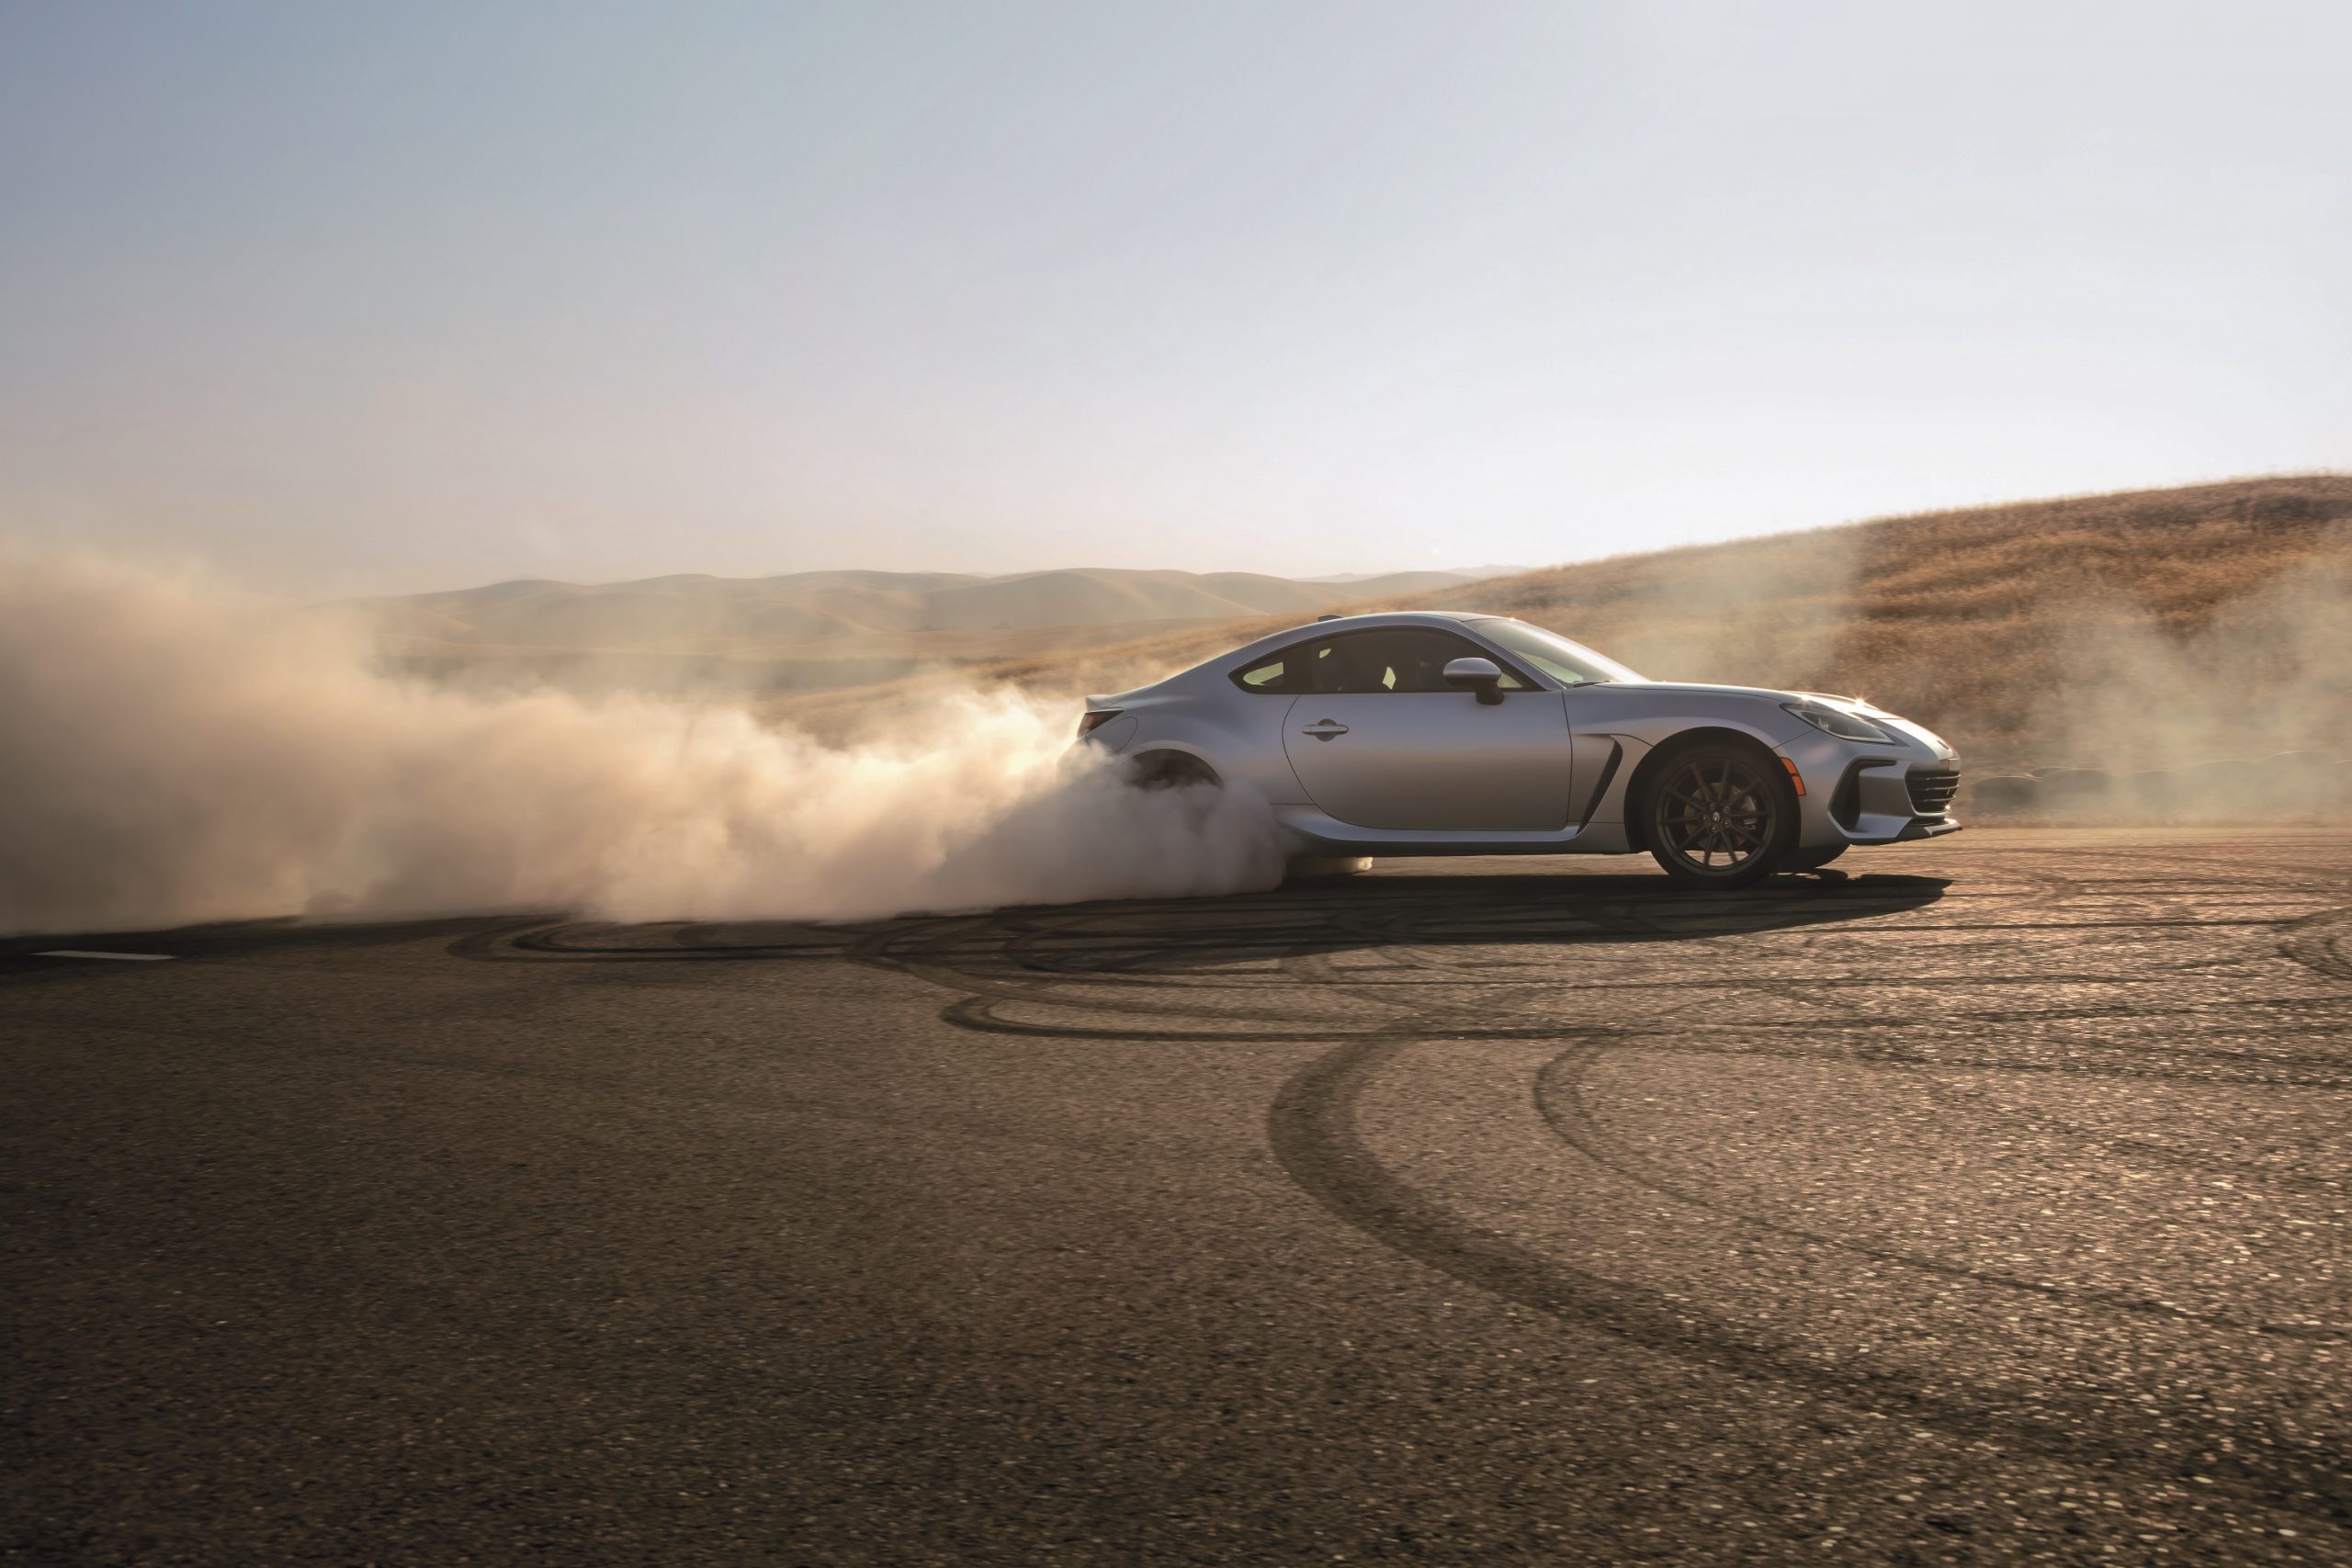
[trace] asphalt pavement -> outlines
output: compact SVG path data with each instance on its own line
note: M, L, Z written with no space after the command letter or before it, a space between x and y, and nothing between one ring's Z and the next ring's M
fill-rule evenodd
M548 917L337 927L269 925L0 942L0 1179L6 1181L0 1555L37 1563L2316 1562L2351 1562L2352 838L2339 832L1973 831L1728 896L1685 893L1634 860L1408 862L1255 897L1017 910L856 925L596 925Z

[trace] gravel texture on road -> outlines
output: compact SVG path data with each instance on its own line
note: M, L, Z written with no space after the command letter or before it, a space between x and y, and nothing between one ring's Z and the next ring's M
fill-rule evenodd
M475 920L345 928L272 925L0 942L7 1378L0 1554L29 1563L1395 1562L2341 1562L2352 1560L2352 1293L2346 1276L2352 1113L2352 837L2334 832L1976 831L1726 895L1681 891L1632 860L1431 860L1240 898L1037 908L840 927ZM97 963L41 951L168 953L170 962Z

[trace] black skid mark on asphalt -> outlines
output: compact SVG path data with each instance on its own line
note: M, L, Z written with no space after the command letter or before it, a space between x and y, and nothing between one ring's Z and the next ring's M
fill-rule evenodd
M1646 1159L1609 1134L1586 1104L1582 1082L1608 1047L1596 1043L1578 1046L1554 1058L1537 1074L1536 1104L1543 1120L1559 1140L1594 1166L1647 1191L1728 1223L1798 1243L1804 1247L1840 1252L1939 1277L2069 1303L2091 1305L2177 1322L2212 1325L2245 1332L2327 1344L2345 1343L2352 1335L2352 1324L2279 1323L2189 1310L2148 1294L2089 1286L2056 1285L1910 1251L1871 1246L1736 1207L1663 1175ZM1865 1064L1913 1070L1919 1064L1871 1061Z
M1292 1020L1298 1026L1282 1029L1253 1016L1227 1030L1031 1021L1004 1016L1005 1004L1046 1004L1074 1012L1102 1011L1118 1017L1170 1015L1226 1019L1213 1009L1136 1008L1125 1002L1021 993L993 994L983 985L941 1010L942 1020L967 1030L995 1035L1128 1043L1327 1043L1335 1040L1412 1043L1434 1038L1467 1042L1554 1041L1588 1033L1621 1043L1657 1043L1694 1053L1808 1062L1855 1061L1889 1067L2143 1079L2158 1082L2336 1090L2352 1089L2352 1074L2341 1055L2298 1056L2201 1051L2184 1046L2120 1045L2094 1041L2018 1042L2008 1055L1980 1041L1973 1054L1908 1047L1884 1038L1915 1021L1906 1018L1855 1019L1835 1029L1816 1021L1760 1021L1736 1025L1672 1023L1674 1016L1698 1004L1690 1000L1655 1010L1652 1023L1589 1029L1548 1019L1516 1026L1467 1025L1456 1015L1433 1012L1372 1024ZM1963 1014L1951 1021L1984 1022L1983 1015ZM1991 1014L1992 1022L2032 1015Z
M1532 1253L1461 1219L1390 1173L1352 1129L1356 1096L1412 1042L1388 1039L1340 1044L1291 1080L1269 1119L1270 1137L1292 1179L1333 1213L1409 1258L1509 1299L1660 1350L1702 1360L1736 1374L1799 1384L1841 1403L2092 1467L2123 1463L2175 1480L2214 1477L2253 1504L2277 1506L2340 1526L2352 1515L2352 1489L2331 1446L2309 1438L2304 1422L2188 1408L2163 1418L2129 1406L2130 1393L2077 1378L2053 1384L2041 1410L1999 1407L1891 1373L1832 1370L1681 1300ZM2073 1060L1970 1062L1847 1032L1843 1050L1780 1053L1935 1070L2064 1071L2101 1077L2221 1079L2267 1089L2346 1089L2345 1055L2169 1048L2164 1055L2198 1060L2176 1068L2151 1066L2148 1045L2071 1039L2056 1043ZM2152 1299L2092 1289L2047 1291L1963 1268L1957 1272L1980 1287L2023 1289L2115 1314L2138 1314L2265 1337L2340 1343L2344 1326L2244 1322L2168 1308ZM1967 1025L2227 1017L2246 1002L2223 1007L1969 1010L1939 1021ZM1893 1267L1951 1274L1952 1266L1778 1225L1648 1182L1661 1196L1711 1209L1724 1220L1815 1246L1863 1253ZM2175 916L2127 920L2032 922L2043 935L2135 928L2197 931L2283 922ZM1585 1032L1562 1030L1578 1043L1555 1063L1588 1061L1647 1032ZM2257 1040L2306 1033L2340 1041L2341 1024L2281 1025L2239 1032ZM2260 998L2254 1006L2270 1010L2343 1007L2343 997ZM2048 974L1969 976L1977 987L2052 983ZM1672 1042L1680 1050L1710 1050L1711 1043L1685 1037ZM1604 1168L1615 1168L1601 1148L1578 1150ZM2312 1072L2279 1072L2282 1062Z
M2111 1393L2052 1387L2041 1411L1997 1407L1928 1386L1896 1373L1823 1367L1790 1346L1710 1314L1687 1300L1532 1253L1495 1233L1464 1222L1388 1169L1355 1132L1354 1109L1363 1091L1412 1041L1366 1041L1340 1045L1286 1081L1268 1115L1268 1133L1274 1155L1295 1184L1329 1212L1373 1239L1450 1278L1590 1330L1752 1381L1793 1386L1838 1404L1935 1429L1962 1440L2030 1451L2064 1463L2133 1469L2178 1483L2206 1477L2247 1499L2337 1526L2352 1521L2352 1486L2333 1447L2248 1423L2214 1421L2194 1412L2171 1421L2143 1418ZM2242 1451L2250 1438L2260 1455Z
M1589 943L1702 942L1774 932L1871 948L1918 939L1923 928L1888 920L1938 902L1941 883L1877 877L1766 896L1680 895L1645 878L1647 897L1585 898L1560 892L1494 900L1484 878L1418 878L1374 885L1408 895L1374 902L1347 897L1348 889L1246 899L1140 902L883 922L855 927L759 925L788 941L723 941L736 927L685 923L628 928L530 922L461 938L451 950L477 959L544 962L844 961L897 970L960 994L939 1015L951 1025L985 1034L1129 1043L1287 1043L1426 1036L1498 1041L1560 1038L1566 1020L1555 1010L1566 996L1671 990L1687 998L1617 1035L1679 1039L1688 1047L1800 1058L1861 1055L1890 1065L2275 1084L2329 1089L2346 1086L2344 1055L2035 1037L1973 1053L1902 1048L1883 1040L1917 1026L1917 1014L1863 1012L1843 998L1832 1021L1821 993L1905 987L1984 991L2075 982L2114 985L2115 970L1942 975L1726 976L1618 982L1569 978L1573 950ZM2167 1009L2134 1004L1959 1008L1938 1014L1939 1024L2022 1026L2046 1034L2055 1025L2195 1019L2340 1006L2336 998L2253 998ZM2178 915L2152 919L1938 923L1935 933L1983 930L2008 940L2157 930L2188 937L2237 925L2274 931L2281 921ZM1725 990L1798 1002L1812 1018L1744 1021L1737 1043L1696 1040L1720 1032L1674 1020ZM1379 1022L1338 1020L1312 997L1330 987L1391 1015ZM2248 1033L2268 1042L2301 1033L2332 1041L2342 1026L2324 1018L2300 1029L2280 1020ZM1474 968L1460 962L1464 948L1526 950L1544 958ZM1469 1024L1459 998L1424 995L1431 986L1478 993L1477 1013L1513 1015L1510 1023ZM1194 979L1241 998L1205 1006L1182 997ZM1387 978L1330 962L1341 952L1374 954ZM1080 1014L1080 1021L1049 1022L1008 1016L1014 1007ZM2015 879L2046 892L2058 878ZM1826 1048L1803 1043L1826 1032Z
M2041 971L2026 978L2037 984L2141 987L2236 980L2244 988L2225 1002L2166 1010L2136 1005L2105 1010L1981 1011L1955 1016L1972 1023L2237 1019L2267 1013L2233 1032L2257 1048L2220 1049L2221 1030L2206 1029L2202 1046L2073 1041L2051 1042L2051 1049L2092 1054L2058 1065L2093 1077L2207 1083L2267 1089L2341 1092L2352 1087L2343 1051L2285 1053L2275 1048L2286 1040L2309 1039L2334 1044L2352 1027L2352 998L2337 994L2299 997L2261 995L2273 983L2262 974L2280 952L2327 976L2352 978L2352 965L2332 970L2313 951L2352 926L2352 908L2256 923L2284 934L2278 942L2158 960L2139 950L2131 954L2132 968L2083 966L2078 972ZM2011 1120L2046 1129L2051 1112L2011 1113L1987 1096L1946 1082L1939 1070L2020 1073L2052 1070L2053 1064L2010 1059L1967 1062L1949 1058L1890 1062L1915 1069L1910 1081L1921 1094L1962 1114ZM2188 1153L2154 1141L2078 1131L2074 1134L2098 1148L2129 1152L2176 1168L2218 1171L2285 1188L2323 1193L2341 1190L2337 1181L2305 1178L2274 1165L2221 1159L2206 1152ZM1772 983L1772 994L1830 1015L1842 1003L1821 994L1818 978L1804 983ZM2178 886L2234 904L2245 896L2242 885L2176 878ZM1904 986L1985 987L1984 976L1905 977ZM2201 1069L2165 1071L2149 1062L2150 1054L2188 1055L2209 1065ZM2205 922L2174 919L2178 946L2215 928ZM2333 890L2301 865L2309 892ZM2331 1014L2304 1021L2290 1016L2299 1012Z
M1912 1050L1894 1040L1913 1018L1874 1017L1826 1030L1821 1021L1742 1024L1736 1042L1678 1021L1707 995L1754 985L1745 977L1671 983L1695 994L1629 1029L1582 1032L1552 1017L1526 1016L1591 988L1546 972L1530 981L1498 974L1491 959L1466 972L1455 957L1478 936L1464 920L1442 933L1395 915L1377 926L1376 965L1339 966L1334 954L1354 943L1318 942L1278 958L1294 978L1379 1006L1385 1021L1275 1030L1259 1013L1247 1030L1222 1037L1243 1043L1349 1038L1288 1086L1269 1118L1270 1139L1291 1179L1339 1217L1409 1258L1520 1303L1742 1375L1796 1384L1845 1404L2091 1467L2116 1463L2126 1450L2172 1457L2155 1469L2170 1477L2213 1476L2254 1502L2302 1493L2294 1509L2316 1519L2342 1520L2348 1501L2331 1451L2253 1418L2149 1421L2117 1414L2118 1393L2084 1382L2052 1390L2041 1411L2000 1409L1894 1374L1833 1371L1664 1295L1540 1257L1448 1214L1443 1205L1390 1177L1358 1138L1317 1135L1316 1109L1330 1078L1365 1078L1419 1040L1526 1041L1589 1033L1591 1051L1654 1040L1690 1049L1928 1069L1992 1067L2017 1072L2334 1089L2346 1085L2342 1055L2159 1047L2081 1039L2033 1039L1957 1061L1951 1050ZM1065 985L962 998L951 1011L956 1023L996 1033L1144 1043L1214 1038L1195 1029L1017 1021L1001 1011L1015 1002L1126 1017L1158 1012L1165 996L1138 1006L1136 993L1078 995ZM2012 947L2021 940L2132 941L2144 931L2196 940L2223 930L2272 928L2276 920L2145 911L2124 918L1965 922ZM1946 1021L1965 1025L2082 1026L2154 1017L2211 1019L2228 1009L2101 1007L1962 1009ZM1091 943L1092 963L1044 957L1049 933L1032 929L1022 935L1023 969L1098 987L1107 964L1121 963L1115 939ZM2119 1292L2040 1292L2075 1306L2197 1323L2213 1320ZM2067 982L2070 976L2042 973L1938 977L1975 990ZM2307 1341L2341 1337L2335 1328L2222 1323L2218 1325ZM1840 927L1826 942L1865 938L1873 951L1891 951L1886 928ZM1736 935L1647 922L1649 938L1686 941ZM1464 992L1476 997L1476 1015L1513 1014L1512 1026L1464 1025ZM1190 968L1159 951L1159 978L1173 982ZM1956 1276L1992 1290L2011 1282L1963 1269ZM2075 979L2112 984L2113 971L2087 966ZM2280 1008L2335 1004L2335 998L2275 998ZM1889 1267L1917 1268L1923 1260L1888 1253ZM2275 1047L2283 1028L2248 1032ZM2174 967L2185 974L2211 967L2194 957ZM1854 985L1885 987L1882 976L1857 976ZM1633 934L1621 927L1603 935L1621 943Z
M1464 971L1457 957L1465 949L1519 948L1550 953L1585 943L1684 942L1857 918L1931 904L1942 884L1909 878L1845 884L1859 896L1734 898L1710 895L1657 897L1711 923L1703 931L1660 930L1646 911L1625 908L1625 898L1581 902L1562 894L1499 900L1481 886L1364 905L1330 896L1227 910L1198 901L1010 914L955 931L910 931L876 942L864 956L965 995L941 1010L944 1022L987 1033L1140 1043L1319 1043L1335 1038L1417 1037L1430 1032L1432 1010L1446 1016L1445 1034L1459 1039L1554 1039L1561 1027L1552 1017L1505 1024L1464 1024L1459 1002L1423 1003L1407 986L1384 994L1329 965L1337 953L1368 953L1393 963L1407 954L1445 953L1450 962L1424 961L1414 984L1434 974L1448 987L1528 986L1557 993L1556 961L1500 980ZM1317 997L1329 985L1403 1016L1373 1022L1337 1019ZM1009 1017L1006 1009L1023 1006L1091 1016L1082 1022L1046 1022ZM1193 978L1244 999L1206 1006L1182 999ZM1388 885L1415 896L1421 880ZM1264 917L1237 926L1233 914Z
M516 922L461 937L446 949L451 955L481 962L575 963L838 960L849 955L850 933L808 928L821 934L810 941L755 945L688 942L687 934L707 929L685 921L616 927L541 919ZM640 940L622 942L605 937L608 932L631 933Z
M2292 922L2282 934L2280 950L2284 955L2315 973L2332 979L2352 981L2352 908L2326 910Z
M1548 877L1539 893L1516 878L1404 877L1253 897L1099 905L835 927L701 926L509 930L494 957L542 961L831 958L904 973L954 992L941 1018L973 1034L1101 1043L1330 1046L1283 1087L1268 1116L1268 1134L1285 1172L1326 1210L1399 1254L1505 1299L1745 1378L1794 1385L1837 1404L2076 1464L2213 1477L2234 1494L2341 1524L2352 1514L2352 1481L2309 1425L2198 1407L2144 1417L2111 1387L2060 1377L2029 1405L1894 1371L1826 1366L1796 1344L1638 1283L1611 1280L1472 1224L1389 1172L1353 1129L1354 1097L1393 1059L1424 1041L1556 1042L1590 1055L1648 1042L1679 1050L1908 1069L1931 1087L1954 1071L2339 1091L2350 1087L2341 994L2292 996L2269 972L2341 979L2343 915L2309 912L2341 897L2339 879L2306 864L2248 887L2245 863L2215 855L2211 876L2067 878L2022 852L1976 863L1985 873L1944 900L1941 884L1877 877L1729 896L1680 894L1649 878ZM2137 1317L2304 1343L2332 1336L2148 1309L2146 1298L2095 1289L2054 1297L2126 1321ZM1777 1237L2013 1294L2019 1283L1945 1261L1810 1232ZM1690 943L1694 961L1665 978L1591 974L1609 951ZM2135 983L2161 989L2155 1004L2086 1002L2078 988ZM1693 1014L1769 999L1785 1015L1712 1023ZM2177 1001L2179 983L2234 984L2243 993L2216 1003ZM1752 941L1777 937L1769 973L1743 972ZM2031 987L2076 987L2070 1006L2024 1002ZM1907 992L1961 1005L1889 1009L1883 998ZM1638 997L1639 1022L1603 1030L1578 1021L1618 1016ZM1755 1220L1718 1205L1724 1224Z

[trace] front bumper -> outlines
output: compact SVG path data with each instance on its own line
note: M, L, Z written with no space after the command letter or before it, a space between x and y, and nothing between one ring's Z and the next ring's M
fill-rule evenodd
M1924 747L1864 747L1822 736L1826 744L1792 743L1785 749L1807 784L1802 844L1810 849L1838 844L1882 844L1918 840L1959 830L1962 825L1949 814L1960 778L1957 758Z

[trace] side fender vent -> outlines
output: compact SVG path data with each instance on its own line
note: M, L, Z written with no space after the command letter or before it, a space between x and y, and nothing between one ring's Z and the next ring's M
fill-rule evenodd
M1828 809L1833 819L1841 827L1850 831L1856 828L1860 814L1860 781L1862 769L1870 763L1866 759L1849 763L1841 775L1831 795Z
M1589 796L1576 814L1576 822L1579 829L1589 824L1601 801L1605 799L1623 757L1623 745L1612 736L1610 739L1609 753L1600 769L1596 782Z

